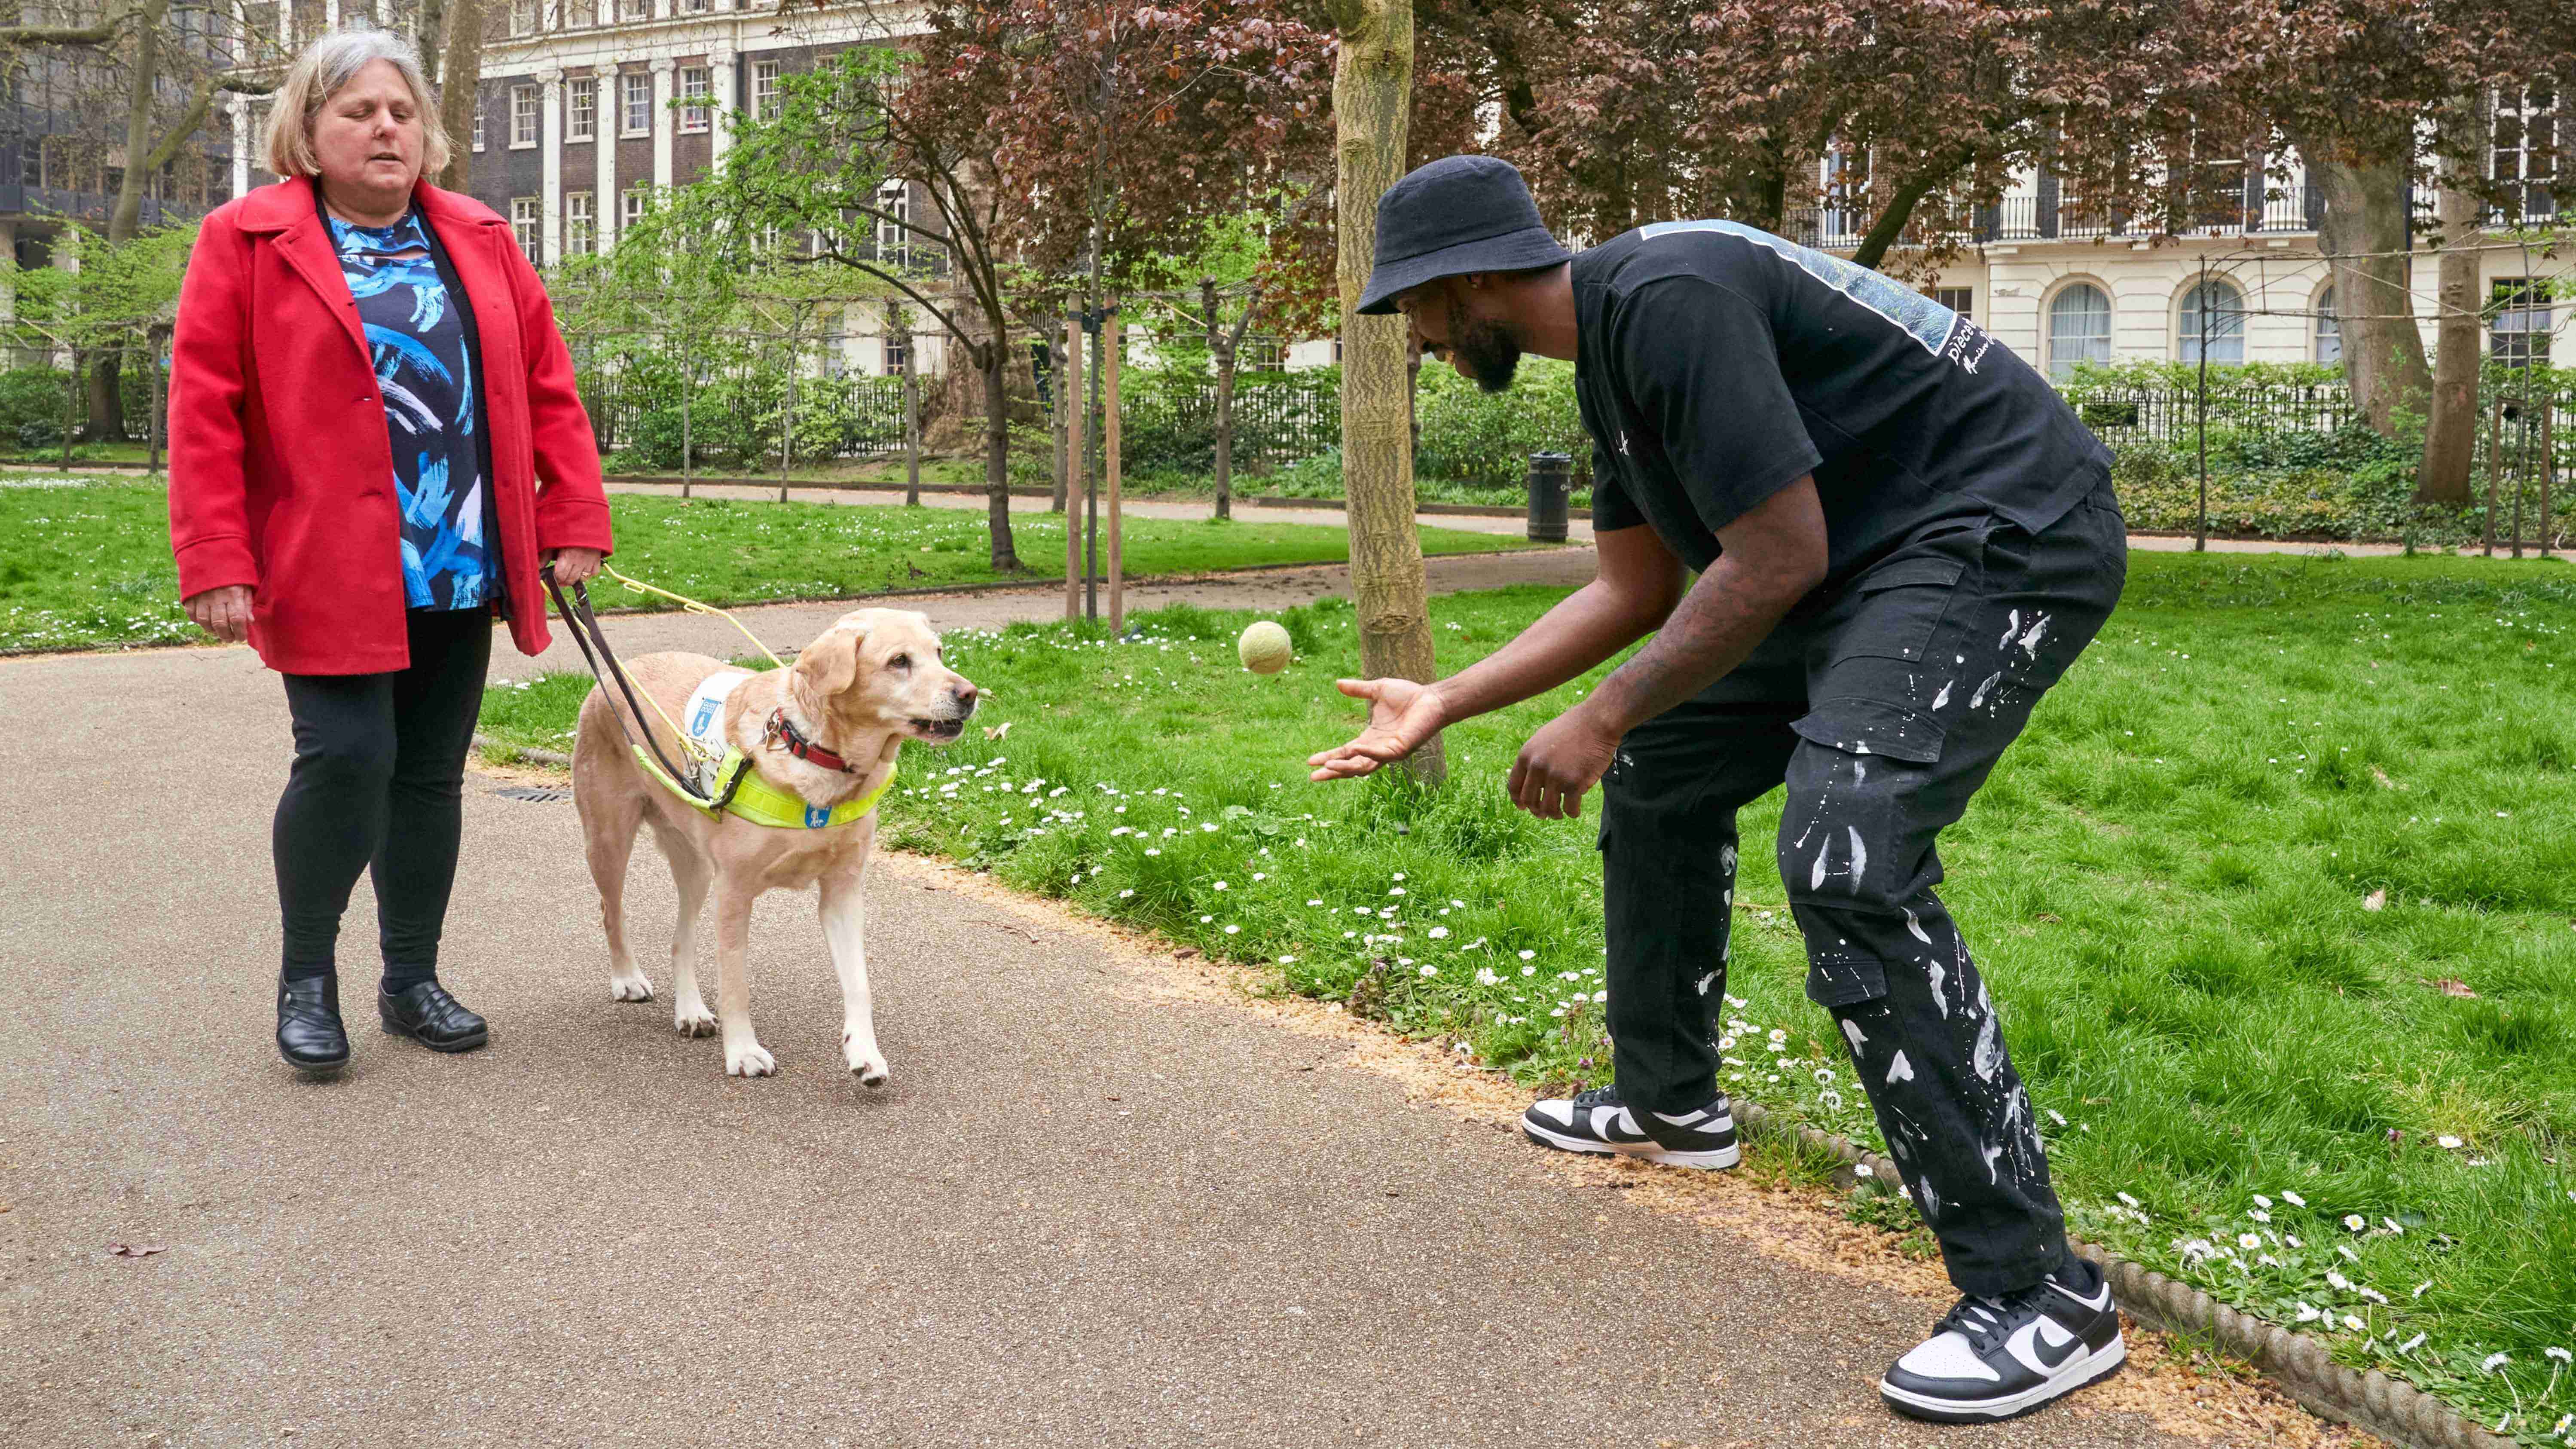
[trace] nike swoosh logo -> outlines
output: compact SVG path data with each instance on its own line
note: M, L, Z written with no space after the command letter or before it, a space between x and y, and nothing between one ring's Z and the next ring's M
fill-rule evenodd
M2060 1285L2052 1283L2051 1287L2071 1301L2098 1312L2107 1310L2111 1305L2111 1295L2107 1279L2092 1298L2081 1297Z
M2052 1371L2061 1366L2081 1347L2082 1340L2077 1336L2069 1334L2062 1343L2050 1343L2050 1330L2057 1326L2043 1318L2041 1329L2031 1345L2033 1355L2044 1369Z

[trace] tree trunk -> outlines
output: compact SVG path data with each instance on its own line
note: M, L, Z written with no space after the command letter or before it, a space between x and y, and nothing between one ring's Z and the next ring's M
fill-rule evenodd
M993 339L975 345L973 356L981 373L985 396L990 566L997 572L1018 572L1021 566L1016 554L1009 512L1007 374L1009 357L1007 329L997 325Z
M1374 260L1376 203L1404 170L1413 60L1412 0L1333 0L1331 9L1339 40L1333 101L1337 133L1338 280L1342 303L1342 433L1352 578L1365 676L1429 681L1436 676L1425 573L1416 525L1406 361L1408 326L1400 316L1362 316L1355 310ZM1413 776L1426 784L1445 780L1445 751L1436 735L1406 762Z
M1232 340L1220 323L1215 278L1203 277L1200 284L1202 318L1215 376L1213 477L1215 494L1214 517L1225 520L1231 516L1230 484L1232 429L1232 408L1236 363Z
M472 135L485 28L483 0L444 0L445 30L440 72L440 118L453 144L449 162L434 183L445 190L463 192L469 184L472 149ZM614 198L600 198L600 205L614 204Z
M2432 390L2431 374L2412 306L2405 161L2335 159L2331 148L2311 145L2306 137L2292 137L2326 200L2318 246L2332 263L2346 376L2357 409L2372 429L2394 439L2403 429L2400 416L2422 418Z
M1776 145L1763 147L1766 163L1754 179L1753 194L1756 213L1753 224L1760 229L1776 234L1784 234L1787 185L1787 169Z
M162 25L170 0L147 0L139 9L129 68L124 156L120 185L110 213L105 239L111 250L131 240L139 230L141 206L156 168L151 165L154 104L156 100ZM126 436L121 393L122 347L100 348L87 377L87 427L92 440L114 443Z
M1916 208L1925 196L1960 173L1975 159L1974 150L1963 148L1950 158L1954 164L1948 167L1933 165L1897 187L1850 259L1856 265L1875 270L1888 250L1897 243Z
M2418 503L2469 506L2477 424L2481 354L2479 281L2482 204L2476 196L2445 186L2437 196L2442 248L2438 276L2438 340L2424 447L2414 499ZM2477 150L2476 113L2471 105L2453 104L2444 112L2446 174Z
M445 33L446 11L444 0L421 0L413 18L414 30L411 39L420 59L423 76L435 93L443 73L443 41ZM470 150L470 134L464 140ZM441 118L445 115L442 95Z
M1070 485L1070 409L1077 405L1067 390L1067 371L1064 356L1060 351L1054 369L1051 428L1054 457L1052 510L1059 513L1065 511ZM1053 344L1060 350L1063 345L1059 339Z
M1229 344L1223 350L1216 364L1214 466L1215 505L1214 516L1222 520L1231 518L1231 475L1234 422L1233 414L1237 368L1234 350Z

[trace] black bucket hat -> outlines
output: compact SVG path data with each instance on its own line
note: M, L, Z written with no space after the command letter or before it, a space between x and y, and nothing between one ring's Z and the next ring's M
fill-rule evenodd
M1563 263L1572 257L1547 231L1520 173L1509 163L1489 156L1457 155L1430 162L1404 176L1384 193L1377 206L1376 257L1357 311L1380 315L1395 312L1394 296L1439 277L1479 272L1526 270Z

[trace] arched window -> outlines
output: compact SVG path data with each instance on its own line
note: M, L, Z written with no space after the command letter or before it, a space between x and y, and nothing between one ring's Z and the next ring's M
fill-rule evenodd
M2339 318L2336 309L2336 289L2330 285L2317 296L2314 310L2312 358L2319 363L2337 363L2341 359Z
M2053 379L2063 381L2071 377L2078 362L2108 363L2111 359L2112 311L2109 297L2100 287L2079 281L2062 289L2050 303L2048 322L2048 371Z
M2208 361L2218 365L2244 362L2244 318L2242 293L2230 282L2212 278L2185 291L2182 301L2178 329L2178 358L2187 363L2199 362L2205 337Z

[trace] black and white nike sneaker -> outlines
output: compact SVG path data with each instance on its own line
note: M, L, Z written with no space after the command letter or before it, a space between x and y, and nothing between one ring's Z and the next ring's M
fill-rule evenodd
M1643 1117L1621 1102L1614 1088L1596 1088L1567 1099L1543 1099L1533 1104L1522 1117L1523 1133L1539 1145L1575 1152L1628 1155L1659 1164L1699 1169L1727 1169L1738 1165L1739 1151L1728 1099L1722 1094L1695 1111L1680 1114L1644 1113Z
M1951 1423L1997 1421L2022 1415L2114 1373L2126 1358L2118 1313L2098 1266L2071 1258L2069 1268L2034 1287L2000 1300L1966 1296L1936 1324L1932 1337L1900 1358L1879 1385L1884 1401L1895 1411L1914 1418Z

